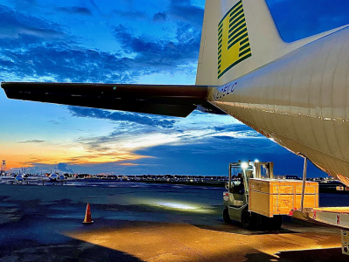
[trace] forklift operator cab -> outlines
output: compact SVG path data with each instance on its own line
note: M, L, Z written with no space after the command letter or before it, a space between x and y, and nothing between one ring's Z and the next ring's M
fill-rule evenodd
M240 183L236 188L237 193L243 195L244 193L244 182L243 177L241 173L240 174L239 172L238 177Z
M263 178L261 177L273 178L273 162L267 162L263 163L258 161L252 162L251 161L244 162L229 163L229 182L227 182L225 186L228 192L223 192L223 199L225 207L223 214L223 218L226 223L231 223L231 219L240 222L244 228L252 229L258 227L266 227L269 229L280 229L282 222L282 218L278 216L272 218L268 218L252 212L248 211L249 183L249 179L252 178ZM237 178L235 178L235 173L237 173ZM232 175L232 174L234 174L234 179Z
M229 182L226 183L225 188L228 190L229 196L224 198L232 206L239 207L243 206L248 203L248 182L249 178L253 177L254 171L254 163L246 164L248 163L240 161L236 163L230 163L229 168ZM232 177L233 173L235 178Z
M238 173L237 177L236 178L232 178L230 189L227 182L225 186L226 188L230 193L236 194L240 194L243 195L244 191L244 184L243 177L241 173Z

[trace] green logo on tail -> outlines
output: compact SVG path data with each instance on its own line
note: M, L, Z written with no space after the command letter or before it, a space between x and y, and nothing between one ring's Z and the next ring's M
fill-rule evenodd
M219 78L232 67L238 64L247 58L252 56L250 46L246 22L243 7L242 1L240 0L237 4L233 6L230 10L223 18L218 25L218 78Z

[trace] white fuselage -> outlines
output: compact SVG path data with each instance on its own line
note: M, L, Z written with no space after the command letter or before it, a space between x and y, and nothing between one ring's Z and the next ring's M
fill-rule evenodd
M217 89L212 87L209 94L209 100L213 104L254 129L295 153L304 155L318 167L332 176L349 185L349 73L349 29L348 27L304 46L264 66Z

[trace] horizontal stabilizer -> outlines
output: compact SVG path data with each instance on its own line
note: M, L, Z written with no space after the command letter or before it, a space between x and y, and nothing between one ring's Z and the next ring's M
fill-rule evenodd
M118 110L181 117L185 117L198 107L205 108L207 112L221 114L226 114L208 103L206 97L209 86L183 85L149 85L127 84L99 84L77 83L52 83L30 82L2 82L1 86L5 91L8 98L61 104L88 107Z

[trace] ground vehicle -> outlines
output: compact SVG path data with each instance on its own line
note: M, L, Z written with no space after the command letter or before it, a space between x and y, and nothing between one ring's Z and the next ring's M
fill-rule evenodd
M272 229L276 230L280 228L282 224L282 216L275 216L271 218L249 211L248 207L249 189L249 178L262 178L264 173L266 178L273 178L273 162L260 162L256 160L256 161L229 163L229 181L226 185L227 192L223 192L223 199L225 207L223 214L223 218L226 223L231 223L231 220L239 221L244 228L252 229L256 228L265 229ZM235 171L239 172L238 177L232 176Z

